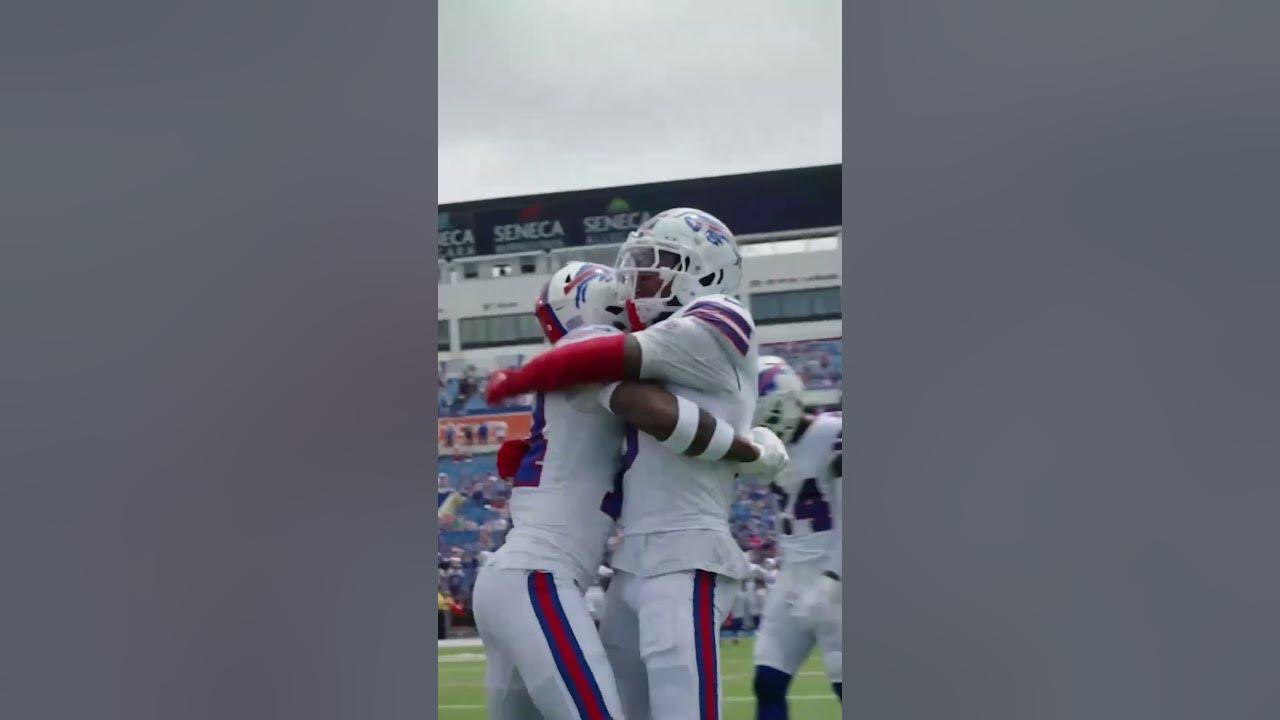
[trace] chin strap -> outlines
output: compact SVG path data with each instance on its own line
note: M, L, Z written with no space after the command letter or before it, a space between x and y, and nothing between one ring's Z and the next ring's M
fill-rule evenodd
M640 318L634 302L629 299L626 304L626 309L627 317L631 327L631 332L637 332L644 329L646 326Z

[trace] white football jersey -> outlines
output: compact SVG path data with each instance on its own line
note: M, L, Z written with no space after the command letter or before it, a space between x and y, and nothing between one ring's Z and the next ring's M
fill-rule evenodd
M688 570L701 569L741 580L749 567L730 530L729 513L735 497L736 464L728 462L714 462L674 453L655 439L627 427L623 466L621 520L623 539L614 556L613 567L643 577ZM731 424L739 435L749 433L757 395L757 346L751 314L735 299L720 294L696 299L665 320L633 335L642 348L641 379L660 380L668 391L696 403L702 409Z
M797 441L788 446L790 461L779 480L769 486L778 499L777 531L783 558L783 572L797 565L815 564L838 573L842 556L839 524L841 509L840 498L841 480L834 462L842 454L842 416L839 411L817 415Z
M502 547L488 560L490 565L503 568L542 570L572 578L584 589L594 584L615 519L603 507L615 484L621 452L622 422L599 403L599 386L581 386L562 391L536 395L529 448L513 480L510 504L511 528ZM577 328L559 341L557 346L619 331L601 325Z

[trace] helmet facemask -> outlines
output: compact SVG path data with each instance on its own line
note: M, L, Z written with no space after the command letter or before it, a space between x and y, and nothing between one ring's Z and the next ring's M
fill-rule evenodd
M620 296L626 301L633 325L638 321L643 326L652 325L665 319L698 294L689 292L689 284L698 282L694 279L702 263L686 249L678 244L653 239L627 247L620 253L616 270L620 285Z
M760 371L757 403L753 420L753 425L762 425L771 430L786 443L792 442L804 416L803 382L790 366L782 359L774 356L768 356L760 359Z
M782 440L786 443L792 442L795 434L804 415L803 403L799 399L781 396L768 403L761 403L768 408L764 408L763 417L755 424L762 425L771 430Z
M711 215L692 208L675 208L655 215L630 235L620 250L616 268L633 331L664 320L680 308L702 296L735 293L741 280L741 258L729 229Z

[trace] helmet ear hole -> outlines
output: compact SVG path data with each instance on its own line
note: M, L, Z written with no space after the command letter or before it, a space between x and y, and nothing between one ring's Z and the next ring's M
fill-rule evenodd
M716 280L716 273L712 273L702 276L699 280L700 284L705 287L708 287L713 284Z

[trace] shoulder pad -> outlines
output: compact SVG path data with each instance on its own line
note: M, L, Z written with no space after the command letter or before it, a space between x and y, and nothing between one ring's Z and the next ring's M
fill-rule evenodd
M741 303L726 295L712 295L695 300L681 309L680 316L692 318L710 327L723 337L740 353L745 357L748 353L754 332L754 322L749 312Z

